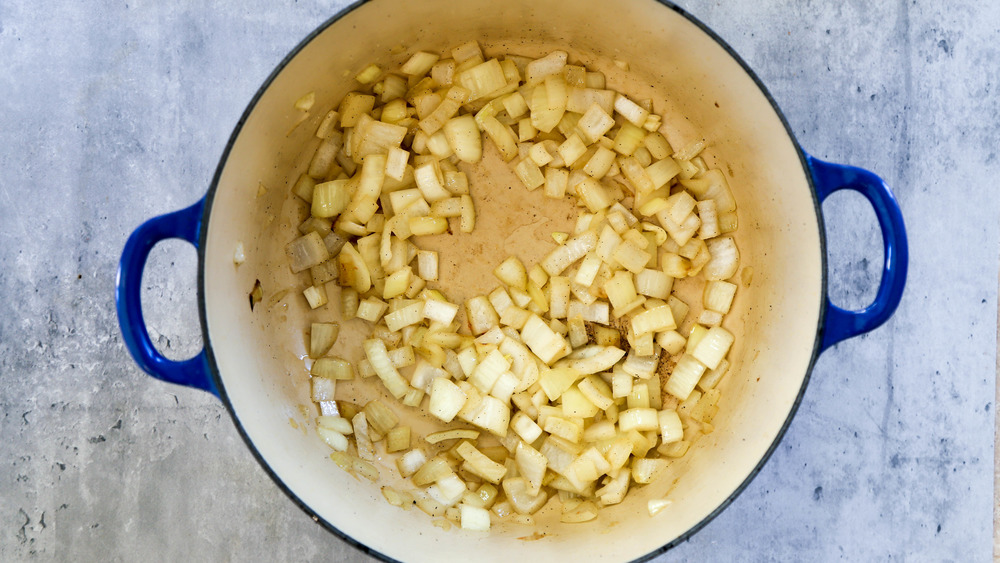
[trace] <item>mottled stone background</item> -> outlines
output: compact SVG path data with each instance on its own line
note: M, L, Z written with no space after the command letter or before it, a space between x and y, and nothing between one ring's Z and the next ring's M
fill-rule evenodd
M270 0L204 2L59 2L0 2L0 493L0 560L205 561L367 560L313 523L274 487L246 450L222 406L207 394L155 382L139 371L122 346L112 302L117 257L128 234L144 219L191 204L204 193L232 127L257 87L288 50L345 2ZM906 298L892 322L869 335L843 343L821 356L801 409L782 444L761 474L727 511L663 561L869 560L988 561L993 555L993 480L998 238L1000 3L963 0L954 2L841 0L728 2L688 1L685 7L724 37L759 72L807 150L822 158L863 166L881 174L895 190L908 223L912 263ZM143 287L147 317L160 344L175 358L191 355L201 346L194 297L195 251L179 242L157 247ZM834 301L858 308L872 299L882 251L872 212L857 197L837 196L826 203Z

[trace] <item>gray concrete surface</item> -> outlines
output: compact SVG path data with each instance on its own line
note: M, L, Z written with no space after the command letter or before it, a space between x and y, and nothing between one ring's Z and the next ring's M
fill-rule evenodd
M254 91L285 53L344 3L286 0L70 3L0 1L0 520L0 560L119 561L362 561L367 559L313 523L275 488L242 444L222 406L208 394L158 383L138 370L121 344L112 298L117 260L126 236L144 219L188 205L204 193L231 129ZM916 1L711 2L692 0L683 4L730 42L757 72L782 107L803 146L819 157L874 169L894 187L908 223L913 264L906 299L892 322L870 335L843 343L820 357L803 404L784 441L758 478L723 514L662 561L990 560L993 553L993 483L998 231L1000 4L965 0L947 3ZM147 315L160 344L178 359L198 350L193 250L178 243L157 247L144 286ZM838 197L823 206L829 221L833 297L840 304L862 307L873 295L881 252L872 213L855 198Z

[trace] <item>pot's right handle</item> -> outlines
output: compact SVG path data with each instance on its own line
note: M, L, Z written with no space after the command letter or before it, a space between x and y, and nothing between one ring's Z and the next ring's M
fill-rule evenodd
M805 155L812 175L820 203L831 194L842 189L854 190L862 195L871 203L882 232L884 247L884 265L879 288L873 304L859 311L848 311L836 306L827 298L827 309L822 331L821 352L843 340L875 329L883 324L892 316L900 302L904 289L908 263L908 249L904 223L900 209L890 189L881 178L869 171L854 167L830 163Z
M140 292L143 271L150 252L157 243L170 238L179 238L198 248L204 198L188 208L150 219L137 228L128 239L122 253L116 283L116 306L124 342L133 357L142 369L155 378L168 382L197 388L219 395L211 377L205 350L201 350L195 357L182 361L169 360L157 351L150 338L142 313Z

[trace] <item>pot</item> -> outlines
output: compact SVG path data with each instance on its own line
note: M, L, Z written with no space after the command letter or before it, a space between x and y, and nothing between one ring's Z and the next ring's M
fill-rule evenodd
M375 0L352 5L322 25L289 54L262 86L236 126L206 196L188 208L147 221L132 234L124 248L117 283L117 304L124 340L138 364L156 378L213 392L225 404L245 441L267 472L311 517L347 541L380 557L420 561L442 559L627 560L651 557L686 539L724 509L747 485L775 449L796 410L818 354L840 341L880 326L892 315L902 297L907 265L907 244L900 210L888 187L871 172L816 160L802 150L772 98L747 65L714 33L675 5L651 0L512 0L501 4L487 0ZM283 247L294 235L300 210L288 191L317 143L312 134L322 113L293 130L299 112L292 105L301 95L314 90L317 108L329 108L357 84L350 78L371 62L393 69L418 50L441 51L476 38L487 52L541 56L557 48L608 76L609 83L638 99L649 98L665 119L663 130L674 147L702 137L711 141L705 158L723 166L739 205L740 225L734 236L742 254L739 292L726 326L737 335L715 427L657 481L632 491L624 503L604 509L596 520L582 524L560 524L555 509L539 512L537 527L497 524L489 534L440 530L419 510L404 511L383 501L377 485L350 476L329 461L330 448L315 435L305 357L304 326L322 315L309 309L297 290L281 298L281 291L302 286L289 270ZM459 281L464 292L490 290L493 266L514 251L529 263L547 251L546 235L568 220L563 203L507 195L507 186L519 186L507 166L488 156L472 173L472 184L482 220L477 231L479 246L439 246L462 259L442 262L442 277ZM198 249L198 297L205 350L181 363L167 360L154 349L143 322L139 294L143 268L151 247L168 237L186 240ZM875 302L861 311L844 311L829 302L821 201L841 188L859 192L872 204L883 234L885 264ZM359 342L365 332L362 321L351 321L341 330L340 349ZM648 499L667 497L673 502L659 517L648 517L645 507ZM259 279L265 300L251 310L247 296ZM232 253L241 242L248 260L236 268ZM614 60L628 61L628 73L615 66Z

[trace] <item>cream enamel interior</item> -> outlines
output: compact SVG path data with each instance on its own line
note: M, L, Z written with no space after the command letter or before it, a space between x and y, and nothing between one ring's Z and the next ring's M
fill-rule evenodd
M607 2L593 0L519 1L374 0L352 11L320 33L292 59L263 94L234 141L211 202L203 267L206 326L225 394L244 433L277 478L314 513L351 538L394 559L415 560L467 557L489 560L517 557L628 561L654 551L698 525L740 487L774 443L804 383L812 357L823 290L820 230L814 201L796 148L765 96L737 62L706 33L673 10L651 0ZM372 61L391 69L417 50L443 50L470 39L478 39L488 54L509 53L537 56L558 48L608 75L609 86L654 101L654 110L665 115L664 133L675 148L702 136L711 143L705 155L726 172L739 205L740 227L736 235L744 269L752 268L752 283L740 291L729 326L737 335L714 433L705 437L657 483L631 492L625 504L605 509L596 522L562 525L552 510L541 512L537 528L498 525L490 535L438 530L420 510L403 511L383 501L378 486L351 478L328 459L330 450L314 434L304 353L304 329L310 321L336 314L335 294L326 311L310 312L301 296L302 282L289 273L283 247L293 237L304 208L287 194L317 141L311 136L324 112L354 86L353 74ZM455 251L443 274L470 286L489 287L491 266L513 251L536 257L551 243L546 234L566 219L567 205L531 197L494 158L480 165L473 187L483 217L493 213L496 221L480 223L479 239L458 243L434 241L442 252ZM308 121L287 135L299 114L291 105L300 95L315 90L316 108ZM345 324L339 348L358 341L364 326L360 320ZM654 519L646 515L646 499L668 497L674 504ZM251 312L247 295L258 278L264 287L264 301ZM248 261L236 269L231 258L237 241L245 244ZM614 58L629 62L628 74L614 67ZM518 539L537 531L546 536L532 541Z

